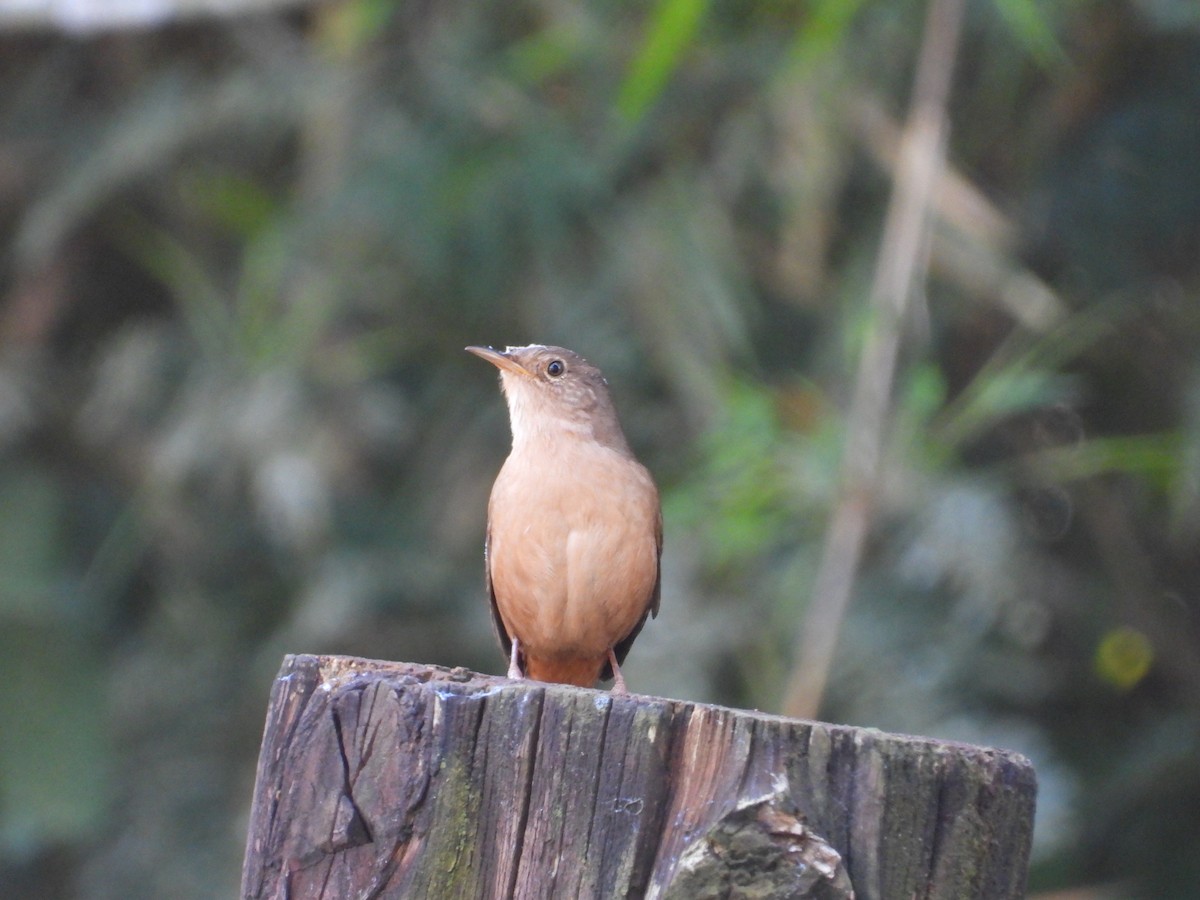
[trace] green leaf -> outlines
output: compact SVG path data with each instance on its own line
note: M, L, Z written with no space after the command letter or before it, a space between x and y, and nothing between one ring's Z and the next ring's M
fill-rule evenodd
M121 244L135 261L169 290L196 343L214 358L221 358L226 355L236 335L225 294L195 251L165 230L139 216L130 214L123 217L117 234Z
M1042 450L1022 458L1021 465L1031 469L1040 476L1054 482L1074 481L1109 473L1135 475L1148 479L1160 490L1169 490L1183 465L1180 452L1181 440L1177 433L1096 438L1072 444Z
M1048 333L1034 338L1020 331L994 352L961 392L946 405L931 426L934 437L949 449L957 448L995 424L1004 416L1028 410L1056 400L1067 391L1069 378L1060 372L1066 362L1079 356L1115 330L1122 316L1127 315L1132 307L1118 303L1105 303L1067 318Z
M183 187L188 201L231 233L245 239L251 237L271 224L280 215L279 204L258 182L234 173L222 171L199 172L191 171L185 175Z
M678 65L685 49L692 41L708 9L708 0L660 0L651 22L647 35L619 91L617 107L623 118L632 123L637 122L658 97Z
M571 68L585 52L583 41L578 29L556 26L545 29L513 45L507 53L508 68L519 82L528 85L539 84Z
M804 66L812 64L841 44L849 27L855 16L864 4L866 0L816 0L810 4L806 21L798 33L792 49L793 62Z
M1047 18L1039 8L1035 0L995 0L997 10L1018 41L1041 66L1048 68L1059 66L1067 62L1067 56Z
M915 366L906 378L900 406L905 415L915 422L925 426L946 400L947 387L944 376L936 365L926 362Z

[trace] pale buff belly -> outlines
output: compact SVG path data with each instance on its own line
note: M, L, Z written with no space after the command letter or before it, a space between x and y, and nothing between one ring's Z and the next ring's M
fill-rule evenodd
M506 630L520 641L527 654L545 657L601 657L635 627L649 605L657 578L658 560L656 533L658 496L643 468L612 453L574 471L552 468L534 481L514 476L514 466L507 462L495 485L489 512L490 529L489 564L497 605Z

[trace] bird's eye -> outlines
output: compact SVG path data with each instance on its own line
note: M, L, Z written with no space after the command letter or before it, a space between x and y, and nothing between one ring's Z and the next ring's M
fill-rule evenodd
M565 372L565 364L560 360L555 359L548 364L546 370L548 375L552 377L559 377Z

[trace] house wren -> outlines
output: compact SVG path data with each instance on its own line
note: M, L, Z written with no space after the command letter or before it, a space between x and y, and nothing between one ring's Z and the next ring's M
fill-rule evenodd
M662 523L658 492L648 471L634 458L622 431L602 372L575 353L559 347L532 345L499 350L474 346L465 349L497 366L510 415L513 448L495 480L489 501L485 565L492 612L499 639L510 660L507 676L593 687L598 680L614 679L614 692L627 692L619 667L648 616L658 614Z

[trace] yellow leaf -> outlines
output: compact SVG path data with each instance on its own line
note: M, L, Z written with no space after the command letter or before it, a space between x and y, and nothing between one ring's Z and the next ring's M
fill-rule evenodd
M1150 641L1142 632L1126 626L1111 630L1103 638L1097 647L1094 664L1099 676L1121 690L1129 690L1138 684L1150 670L1154 659L1154 650Z

